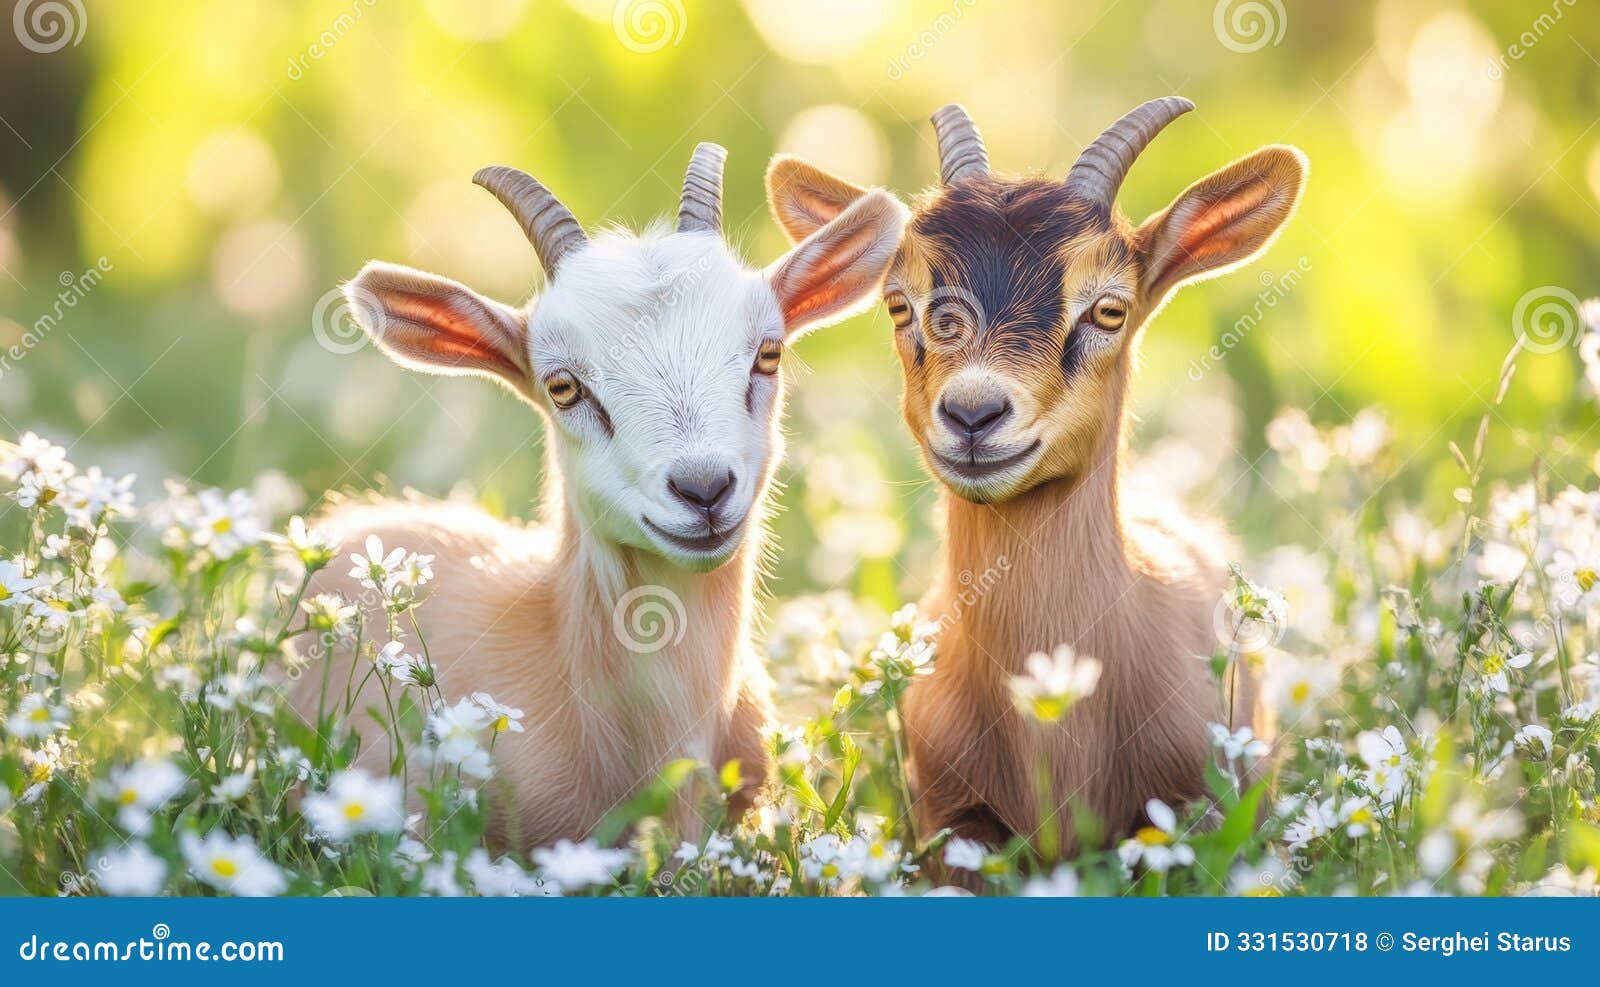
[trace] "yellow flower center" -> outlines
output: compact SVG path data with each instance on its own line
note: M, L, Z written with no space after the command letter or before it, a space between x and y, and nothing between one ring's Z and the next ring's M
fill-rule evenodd
M131 787L126 787L119 792L117 802L123 806L135 804L138 798L137 790Z
M238 864L230 858L218 856L212 859L211 868L218 877L231 878L238 874Z
M352 822L359 821L366 813L365 805L355 802L350 802L345 805L344 810L344 814L347 820Z
M1488 675L1497 675L1504 671L1506 667L1506 662L1502 655L1496 653L1486 655L1482 663L1484 672Z
M0 583L0 603L10 598L12 594L6 586L2 583Z
M213 522L211 526L214 532L219 535L226 534L233 528L233 522L230 518L222 517Z
M832 863L828 863L823 866L821 870L822 876L826 878L833 878L839 876L839 869L837 865Z
M1141 844L1147 846L1161 846L1172 842L1169 834L1163 830L1153 826L1146 826L1137 831L1134 838Z
M1291 688L1290 693L1291 700L1296 704L1301 704L1307 701L1311 691L1311 687L1309 682L1303 680L1295 683Z
M50 711L45 706L40 706L30 712L29 719L35 723L43 723L50 721Z
M1349 818L1349 822L1353 824L1367 824L1374 820L1371 813L1365 806L1354 810Z
M509 717L505 715L501 715L494 720L492 725L494 733L503 732L509 728Z
M1585 592L1590 591L1600 579L1600 574L1593 569L1586 568L1578 570L1575 574L1576 580L1581 589Z

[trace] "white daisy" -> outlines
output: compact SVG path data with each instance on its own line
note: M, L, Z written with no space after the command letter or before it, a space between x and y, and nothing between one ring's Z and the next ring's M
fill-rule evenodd
M1101 673L1101 665L1096 659L1077 656L1071 645L1061 644L1050 654L1035 652L1025 659L1026 674L1011 677L1009 685L1015 702L1023 714L1044 723L1058 722L1075 703L1092 693L1096 687Z
M168 869L167 863L153 853L141 842L135 841L124 846L103 851L96 860L99 889L108 895L149 897L158 894L163 888Z
M376 779L362 771L349 770L333 775L325 792L307 794L301 808L307 820L319 835L333 841L344 841L359 833L374 832L390 833L399 831L404 823L403 800L400 782L392 778Z
M281 894L288 886L283 873L262 855L256 844L247 837L234 838L218 829L203 837L186 831L180 841L182 853L189 868L196 878L217 890L243 897L261 897Z

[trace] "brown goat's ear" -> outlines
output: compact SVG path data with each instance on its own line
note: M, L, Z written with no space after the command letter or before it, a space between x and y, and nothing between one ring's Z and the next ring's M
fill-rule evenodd
M907 209L889 193L874 189L827 222L767 269L766 277L777 299L789 335L849 316L870 304L896 252L907 218Z
M1135 234L1144 263L1143 294L1154 302L1178 284L1238 267L1266 249L1296 208L1308 167L1305 155L1293 146L1267 146L1221 169L1189 187L1164 210L1146 221Z
M793 155L778 154L770 162L766 175L767 200L774 217L792 243L798 243L828 223L858 199L867 194L867 190L832 175Z
M381 350L403 366L427 372L452 375L475 374L499 379L525 397L531 397L531 371L527 349L527 326L525 313L484 297L454 281L406 267L371 261L343 288L355 319Z

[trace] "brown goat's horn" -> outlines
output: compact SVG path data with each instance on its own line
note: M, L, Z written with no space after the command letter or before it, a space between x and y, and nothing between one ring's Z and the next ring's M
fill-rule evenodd
M564 257L587 243L588 237L569 209L541 183L527 173L505 166L491 166L479 170L474 176L473 182L490 191L514 216L533 246L547 277L553 279Z
M949 104L935 112L931 118L937 137L942 185L950 185L960 179L971 176L983 176L989 173L988 157L979 131L960 104Z
M722 229L723 174L727 151L716 143L702 142L696 147L684 178L677 224L677 232L705 231L721 235Z
M1106 210L1110 209L1121 186L1134 161L1160 131L1177 117L1195 108L1189 99L1178 97L1164 97L1147 102L1132 110L1107 129L1083 151L1063 182L1078 197L1096 203Z

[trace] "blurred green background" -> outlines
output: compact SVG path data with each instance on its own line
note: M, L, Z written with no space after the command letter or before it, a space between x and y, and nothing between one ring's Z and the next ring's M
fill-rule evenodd
M1267 422L1288 406L1327 426L1378 406L1395 432L1383 493L1447 503L1459 478L1444 443L1469 445L1519 318L1576 319L1570 300L1599 290L1600 13L1586 3L1312 2L971 2L480 0L180 3L23 0L0 39L0 349L22 348L0 368L0 425L9 436L31 427L70 447L74 461L138 472L147 496L169 475L207 484L250 486L278 509L304 508L330 487L411 486L439 496L464 486L504 513L528 515L541 482L542 442L538 417L487 383L410 375L354 343L329 290L373 256L435 270L510 302L525 299L539 279L533 254L510 217L469 179L485 163L514 163L551 185L584 223L637 226L671 214L690 149L708 138L728 146L727 213L731 236L751 263L770 262L786 245L765 211L760 175L774 151L795 151L859 182L884 184L908 196L937 176L928 113L961 100L982 127L996 168L1060 175L1105 124L1143 99L1178 92L1199 104L1146 152L1123 190L1122 205L1137 221L1197 178L1266 142L1296 143L1313 161L1305 204L1280 241L1249 269L1183 291L1147 331L1136 399L1146 477L1233 522L1250 546L1320 538L1261 468ZM887 603L919 593L928 574L934 494L902 429L888 318L881 309L805 339L788 366L791 401L777 593L844 585ZM1505 406L1497 469L1525 474L1539 440L1562 436L1581 453L1595 419L1572 324L1568 344L1523 358ZM1221 360L1204 358L1247 319Z

